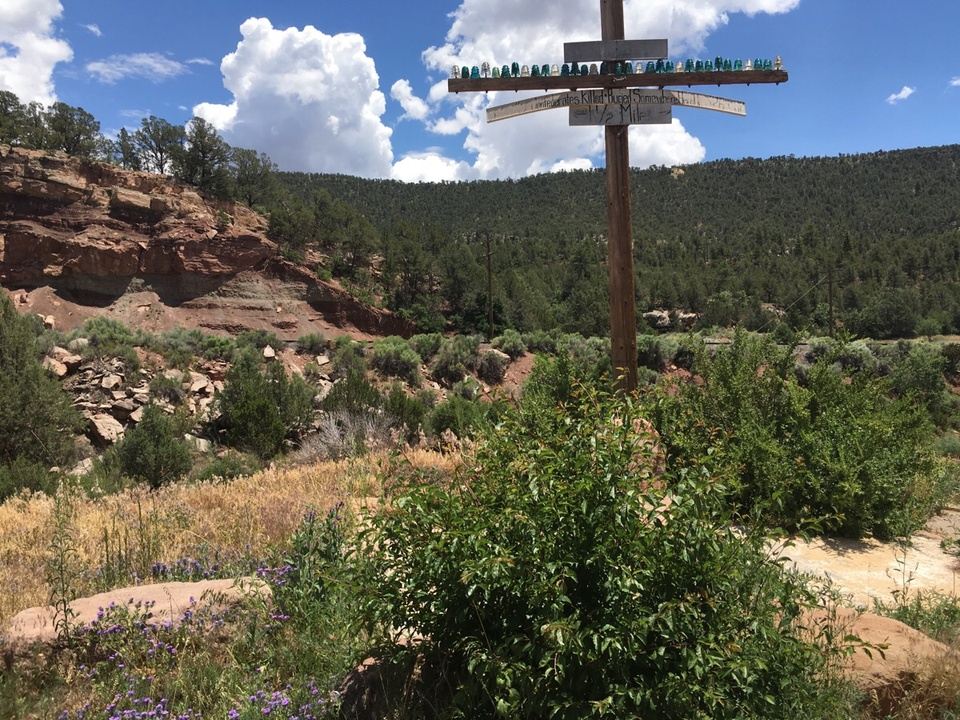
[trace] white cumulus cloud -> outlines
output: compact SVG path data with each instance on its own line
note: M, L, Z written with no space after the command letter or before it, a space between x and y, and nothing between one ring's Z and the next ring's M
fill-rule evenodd
M81 26L88 31L96 37L102 37L103 34L101 29L98 24L94 23L84 24Z
M157 83L188 73L187 65L159 53L134 53L132 54L115 54L107 58L87 63L85 69L97 80L106 84L114 84L121 80L135 78L145 79Z
M393 166L392 178L405 182L439 182L460 180L472 173L469 165L444 156L436 152L408 153Z
M524 93L448 96L445 79L435 83L426 97L431 110L423 117L430 132L449 136L466 132L464 147L473 155L472 167L460 177L499 178L602 165L603 137L601 128L569 128L567 112L557 110L488 125L485 120L486 107L525 97ZM595 0L567 0L561 3L518 3L513 0L463 0L451 16L452 22L443 44L425 49L422 60L435 79L446 77L452 64L475 66L484 60L494 63L555 62L562 54L563 42L600 39L599 9ZM711 33L728 23L732 14L784 13L795 9L801 0L625 0L625 21L627 37L668 37L672 56L698 53ZM691 163L702 160L706 152L701 142L687 132L677 118L670 126L639 126L631 129L631 163L637 167Z
M73 53L69 43L55 36L54 21L61 17L63 10L60 0L1 0L0 5L0 90L12 91L24 102L36 101L45 104L52 103L56 98L52 75L57 64L72 61Z
M887 103L891 105L895 105L908 99L915 94L916 88L905 86L898 92L890 95L886 100Z
M234 52L224 57L221 66L225 87L233 97L229 104L201 103L194 108L194 114L211 122L235 146L250 147L268 153L281 167L292 170L340 172L372 177L391 177L393 168L392 131L381 121L386 109L386 98L379 88L379 76L361 35L350 33L328 35L313 27L276 29L267 18L249 18L240 27L242 39Z
M400 104L404 111L404 118L409 118L415 120L423 120L429 115L430 109L428 104L423 100L414 94L410 82L404 78L395 82L391 89L391 96Z
M952 78L950 82L950 86L955 87L960 87L960 76L955 76L957 77Z

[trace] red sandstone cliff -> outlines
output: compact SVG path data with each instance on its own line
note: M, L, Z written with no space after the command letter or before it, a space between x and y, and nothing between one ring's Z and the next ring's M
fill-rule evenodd
M92 315L105 314L146 329L159 330L179 325L230 333L246 329L269 329L287 340L312 331L361 335L408 334L413 328L392 314L364 305L336 285L321 281L308 269L280 259L276 244L266 238L267 220L242 205L205 199L194 190L164 177L67 156L0 146L0 286L16 294L20 307L55 317L60 329L70 329Z

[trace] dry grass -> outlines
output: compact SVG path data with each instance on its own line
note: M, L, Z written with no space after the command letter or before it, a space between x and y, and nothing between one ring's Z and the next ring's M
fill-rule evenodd
M82 576L77 589L83 595L95 590L93 573L104 564L103 536L128 538L130 552L151 562L171 562L181 558L216 554L228 558L262 557L283 546L308 508L324 510L341 501L355 507L357 499L379 495L389 458L381 454L368 457L287 469L273 469L227 483L181 484L150 492L139 489L100 499L74 497L73 537ZM44 575L53 531L53 500L43 495L14 498L0 506L0 628L19 610L47 603L50 595ZM451 470L457 461L451 456L413 450L406 453L408 460L417 467Z

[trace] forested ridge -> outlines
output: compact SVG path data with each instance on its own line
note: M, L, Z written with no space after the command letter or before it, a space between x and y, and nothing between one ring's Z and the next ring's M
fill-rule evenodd
M633 206L639 301L641 308L684 308L706 313L707 322L765 322L757 306L768 302L787 309L793 325L824 325L831 266L835 273L837 314L856 333L896 337L920 331L957 331L960 327L960 145L830 158L791 158L724 160L679 169L657 168L633 172ZM484 293L484 234L492 235L495 290L506 323L526 327L559 325L588 332L602 332L606 301L603 238L605 230L605 198L602 171L576 171L507 181L410 185L390 180L367 180L337 175L280 174L282 185L305 199L320 189L360 211L385 237L406 224L428 234L423 248L432 254L441 274L451 266L442 257L453 247L462 269L458 281Z

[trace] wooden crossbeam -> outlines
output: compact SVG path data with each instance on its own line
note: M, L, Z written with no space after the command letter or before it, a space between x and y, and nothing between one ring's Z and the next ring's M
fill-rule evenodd
M673 86L679 87L766 84L779 84L788 82L789 76L785 70L751 71L715 71L672 73L644 73L621 76L607 75L596 75L557 77L536 77L465 79L449 79L447 91L455 93L468 92L605 89L639 88L648 87L661 89Z

